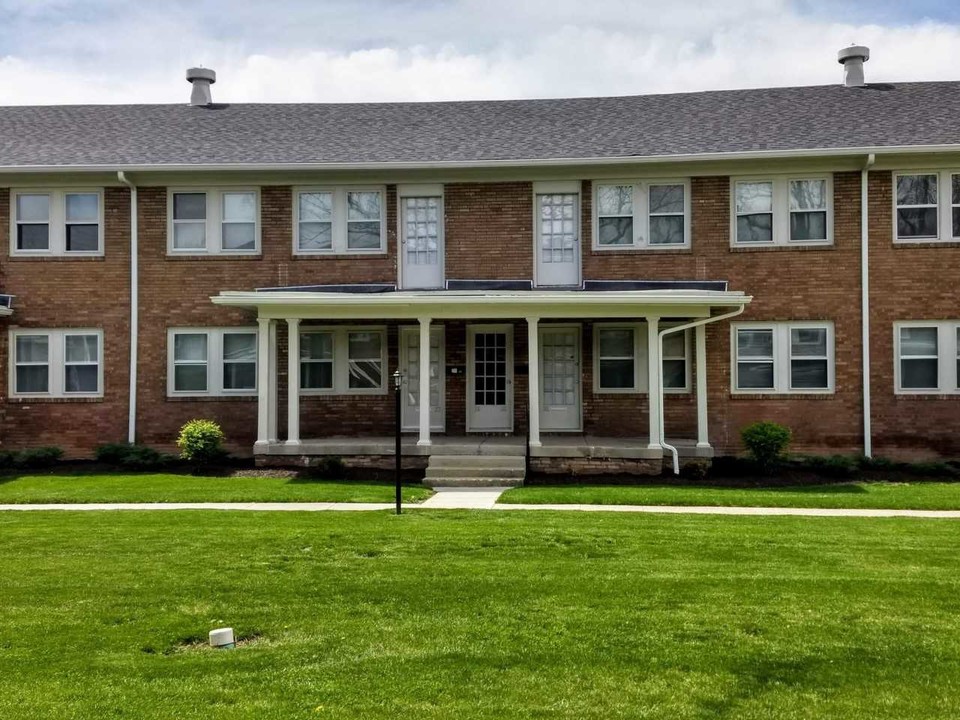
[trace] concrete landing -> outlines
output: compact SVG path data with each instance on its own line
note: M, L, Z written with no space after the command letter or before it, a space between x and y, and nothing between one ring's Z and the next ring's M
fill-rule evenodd
M492 509L502 493L506 491L508 487L436 487L434 495L418 505L419 508L432 509Z

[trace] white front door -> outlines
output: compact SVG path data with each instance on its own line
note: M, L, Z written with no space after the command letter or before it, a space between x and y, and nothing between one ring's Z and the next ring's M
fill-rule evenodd
M468 367L467 404L467 430L477 432L511 432L513 427L513 326L469 326L468 331L467 363Z
M407 430L417 430L419 426L420 386L420 375L421 369L419 341L419 327L401 327L400 332L400 369L404 379L402 395L402 429ZM432 327L430 331L430 359L429 363L430 383L430 420L431 430L443 432L445 425L445 385L444 340L442 327Z
M540 429L551 431L579 431L581 427L580 354L580 331L578 326L541 326L540 331Z
M400 198L401 214L401 284L403 288L442 288L444 284L444 273L443 268L444 252L442 210L442 196L406 196Z
M580 261L578 221L579 194L574 193L551 193L536 195L537 237L537 273L536 278L538 286L565 286L578 285L580 281Z

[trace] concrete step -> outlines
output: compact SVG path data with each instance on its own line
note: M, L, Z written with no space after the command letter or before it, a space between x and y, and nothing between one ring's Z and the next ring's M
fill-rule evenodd
M438 487L460 487L464 488L475 487L517 487L523 485L523 477L512 478L492 477L465 477L461 478L453 477L445 477L443 478L425 478L422 483L427 487L433 488Z
M430 479L449 477L492 477L515 478L523 479L525 475L525 469L522 464L518 467L493 467L479 463L475 466L448 466L436 467L431 464L427 468L425 476Z
M481 456L453 455L431 455L429 463L430 467L444 468L479 467L518 468L522 470L525 466L525 458L521 456L509 456L485 455Z

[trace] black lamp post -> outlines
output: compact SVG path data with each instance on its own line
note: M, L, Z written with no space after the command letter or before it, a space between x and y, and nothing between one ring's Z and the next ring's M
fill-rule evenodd
M399 368L393 374L395 394L395 494L396 514L401 514L401 494L402 490L401 483L402 456L401 445L401 415L402 409L401 397L402 375Z

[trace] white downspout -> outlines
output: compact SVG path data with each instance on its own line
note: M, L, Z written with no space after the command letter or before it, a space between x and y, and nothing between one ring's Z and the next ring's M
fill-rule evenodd
M863 432L864 436L863 453L866 458L872 457L871 387L870 360L870 321L869 282L869 230L868 193L869 169L874 165L876 158L874 153L869 153L861 172L861 268L862 356Z
M117 177L119 182L127 186L130 190L130 251L131 255L130 266L130 351L129 384L128 443L134 444L136 439L138 344L138 209L137 186L128 179L123 171L117 171Z
M664 416L664 391L662 358L663 350L663 340L665 335L683 331L703 325L710 324L735 317L743 313L746 305L744 304L734 311L698 320L661 330L658 335L658 350L657 355L660 365L658 369L660 399L657 420L660 428L661 446L670 452L672 456L674 475L679 474L679 462L677 449L665 441Z

